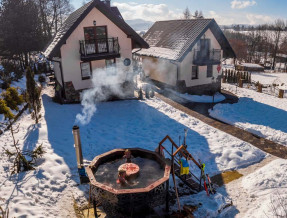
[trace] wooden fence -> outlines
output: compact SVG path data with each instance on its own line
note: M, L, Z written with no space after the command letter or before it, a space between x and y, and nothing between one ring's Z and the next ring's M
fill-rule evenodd
M239 83L240 81L241 80L246 83L251 83L251 73L246 71L241 71L226 69L228 70L223 70L223 83Z

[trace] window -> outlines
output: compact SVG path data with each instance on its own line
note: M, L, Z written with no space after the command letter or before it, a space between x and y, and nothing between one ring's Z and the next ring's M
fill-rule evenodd
M106 62L106 69L107 75L116 75L117 73L116 63L115 59L108 59L104 62Z
M105 26L95 26L93 27L85 27L84 30L84 35L86 42L85 42L87 53L88 54L100 53L104 53L108 52L108 48L107 31L107 27Z
M93 27L85 27L84 30L85 40L102 39L106 39L107 37L107 30L106 26L95 26Z
M82 80L90 79L92 74L92 72L91 63L89 62L84 62L82 63L81 64L81 68Z
M213 75L213 65L207 65L207 77L212 77Z
M200 39L200 50L201 58L209 58L210 43L210 39Z
M198 66L192 66L192 79L198 79Z

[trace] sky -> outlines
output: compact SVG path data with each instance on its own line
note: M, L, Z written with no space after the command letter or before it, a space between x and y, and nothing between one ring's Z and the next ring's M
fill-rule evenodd
M176 19L182 18L182 15L185 8L188 7L192 14L196 10L202 11L205 18L214 18L220 25L241 24L250 24L252 25L266 23L271 23L276 19L281 18L279 19L287 20L287 0L143 0L111 0L112 5L117 6L122 14L125 20L140 19L155 22L153 21ZM70 0L76 9L81 6L84 0Z

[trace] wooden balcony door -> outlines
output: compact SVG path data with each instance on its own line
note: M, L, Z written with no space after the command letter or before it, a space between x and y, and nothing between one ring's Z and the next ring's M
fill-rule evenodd
M107 27L105 26L95 26L91 27L85 27L84 30L85 43L87 54L104 53L108 52L107 33Z
M210 43L210 39L200 39L200 59L208 59L209 57Z

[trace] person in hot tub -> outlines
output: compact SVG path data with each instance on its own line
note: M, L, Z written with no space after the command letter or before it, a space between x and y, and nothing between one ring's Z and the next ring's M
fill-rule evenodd
M122 169L120 171L119 169L117 183L123 186L129 185L127 180L126 179L126 171Z
M126 158L126 163L131 163L131 157L132 159L131 151L128 149L126 149L124 154L123 158Z

